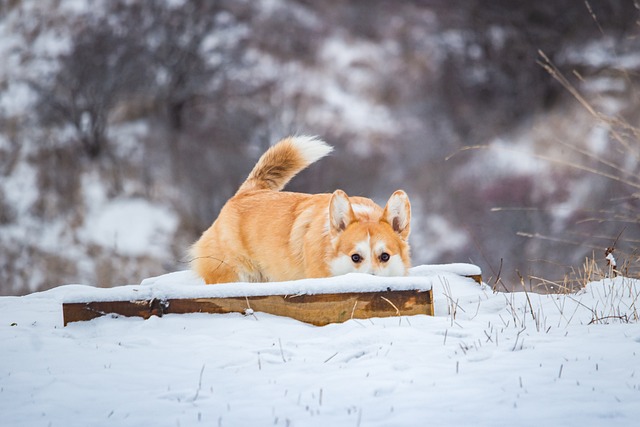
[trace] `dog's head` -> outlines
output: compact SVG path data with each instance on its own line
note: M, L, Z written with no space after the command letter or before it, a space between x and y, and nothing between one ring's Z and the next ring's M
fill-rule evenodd
M352 202L345 192L338 190L332 194L329 209L329 223L330 235L334 253L329 262L332 275L338 275L354 272L365 273L382 276L402 276L407 275L410 262L408 239L410 231L411 208L408 196L404 191L398 190L392 195L383 209L367 199L362 199Z

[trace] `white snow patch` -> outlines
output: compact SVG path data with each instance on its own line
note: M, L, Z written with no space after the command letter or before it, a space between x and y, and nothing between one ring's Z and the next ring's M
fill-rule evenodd
M609 135L610 129L604 126L594 126L590 131L585 143L590 152L597 155L600 155L606 151L610 147L609 140Z
M480 276L482 273L481 269L477 265L466 263L451 263L449 264L440 264L422 265L411 268L409 272L410 276L428 276L440 273L452 273L461 276Z
M2 182L0 182L0 188L3 189L7 204L19 214L25 214L30 210L33 204L38 198L37 171L32 165L25 161L17 162L16 167L11 175L2 178Z
M485 159L483 164L491 164L493 169L484 171L488 173L492 171L513 171L517 170L517 175L532 175L543 174L549 170L549 163L535 157L536 153L534 150L537 145L530 141L524 140L520 141L515 149L512 141L508 141L502 138L497 138L489 144L489 149L483 152Z
M561 419L564 426L634 425L640 417L638 372L640 327L633 315L640 282L624 278L591 283L582 291L570 295L498 294L467 279L450 277L434 280L435 316L376 318L315 327L289 318L255 312L250 316L201 314L169 315L147 319L103 317L62 327L61 302L87 289L70 285L21 297L0 297L0 411L5 425L76 425L161 426L189 425L422 426L427 415L433 425L555 425ZM157 278L138 289L150 289L166 280L171 285L181 281L196 285L186 272ZM208 290L220 286L199 286Z
M7 85L7 89L0 92L0 110L9 117L19 116L22 114L37 101L37 97L33 90L29 88L26 84L18 82L13 82Z
M117 252L124 255L139 256L163 256L177 225L177 218L175 214L163 206L154 204L142 199L116 199L108 203L88 218L84 227L83 234L87 240L102 246L112 248Z
M421 255L429 259L433 259L440 254L447 251L454 251L463 247L469 244L469 240L467 234L458 227L456 227L447 219L440 215L432 214L418 220L422 223L424 220L424 224L421 228L423 232L425 243L418 245L421 249Z
M604 37L600 39L591 40L584 44L581 48L573 45L561 53L564 61L587 65L595 69L611 69L634 70L640 67L640 56L636 49L630 49L626 52L619 46L625 46L625 43L635 43L635 40L631 38L622 42L618 39L614 37Z
M110 288L101 288L85 287L66 297L64 302L109 301L143 299L211 298L247 297L274 295L311 295L331 293L376 292L390 290L430 290L435 282L443 278L474 281L470 279L463 279L443 266L418 270L410 277L383 277L366 274L354 273L328 278L262 283L228 283L208 286L191 271L178 272L144 280L140 285L133 285ZM452 269L459 269L454 265Z

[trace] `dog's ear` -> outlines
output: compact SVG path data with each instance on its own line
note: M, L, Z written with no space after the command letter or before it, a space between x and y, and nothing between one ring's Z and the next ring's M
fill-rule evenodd
M395 232L399 234L402 239L407 240L409 236L410 230L411 208L409 199L406 193L402 190L398 190L392 194L385 207L383 212L382 219L390 224Z
M345 230L350 223L355 219L355 215L348 197L344 191L340 190L336 190L332 195L330 202L329 212L330 218L330 226L332 234L337 234Z

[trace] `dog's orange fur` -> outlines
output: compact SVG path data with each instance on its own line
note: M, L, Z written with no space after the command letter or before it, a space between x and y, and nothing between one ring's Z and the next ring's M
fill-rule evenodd
M292 177L307 166L331 152L332 148L317 138L303 137L290 137L282 140L263 155L239 190L226 204L213 224L191 248L192 268L209 284L240 281L280 281L316 277L326 277L353 271L383 275L406 275L410 262L408 239L410 228L410 203L406 194L399 189L392 195L384 210L369 199L360 197L349 197L339 189L332 194L305 194L280 191Z

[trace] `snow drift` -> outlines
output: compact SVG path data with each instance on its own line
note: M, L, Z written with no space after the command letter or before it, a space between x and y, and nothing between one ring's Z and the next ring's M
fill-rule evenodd
M640 415L638 378L640 331L637 306L640 290L639 281L620 277L593 282L577 293L562 295L495 292L471 281L444 275L433 283L436 315L349 321L317 328L294 320L255 312L254 316L190 314L142 320L135 318L101 318L62 327L61 302L88 288L71 285L21 297L0 297L0 409L5 425L152 425L164 426L189 425L372 426L471 425L533 425L561 423L565 425L635 425ZM157 284L173 277L152 280Z

